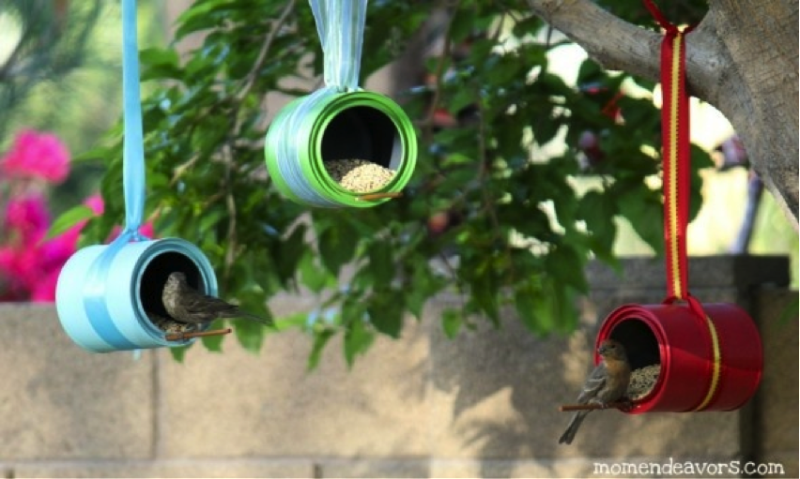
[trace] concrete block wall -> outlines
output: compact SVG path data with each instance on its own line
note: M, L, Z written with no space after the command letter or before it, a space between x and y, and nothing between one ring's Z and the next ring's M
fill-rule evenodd
M422 322L410 321L400 340L382 338L348 371L338 343L329 345L318 370L309 374L305 367L312 340L298 331L269 336L260 355L245 353L231 337L224 344L224 354L215 354L194 346L182 365L173 361L166 350L147 351L136 361L130 353L90 354L73 345L61 330L53 307L0 304L0 477L578 477L595 475L595 463L693 461L725 462L750 460L781 463L788 478L798 476L798 385L795 367L798 359L798 317L780 324L774 319L798 294L778 288L789 280L786 259L725 257L696 259L692 263L693 294L705 301L734 301L749 308L760 326L766 350L764 378L757 398L737 412L626 415L613 410L591 414L572 447L556 444L569 416L555 411L558 404L572 402L590 366L590 352L598 325L610 310L627 302L657 302L664 298L663 269L660 261L626 260L624 279L597 264L588 270L593 287L591 296L581 301L581 328L569 337L534 338L509 313L498 330L484 325L451 341L442 336L439 313L451 298L443 298L430 305ZM280 298L272 305L279 315L309 308L308 298Z

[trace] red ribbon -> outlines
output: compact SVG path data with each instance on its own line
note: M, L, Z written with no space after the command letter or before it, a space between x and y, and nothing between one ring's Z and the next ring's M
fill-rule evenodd
M643 0L645 5L665 32L665 36L661 46L662 120L664 215L664 226L668 291L669 298L685 300L689 297L688 286L688 265L686 249L686 232L688 221L689 192L690 186L689 98L686 92L685 77L685 36L693 29L692 25L682 30L668 22L651 0Z

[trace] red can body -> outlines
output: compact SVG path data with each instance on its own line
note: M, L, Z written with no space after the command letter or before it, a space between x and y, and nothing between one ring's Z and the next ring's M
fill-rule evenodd
M733 304L706 304L701 307L713 324L713 331L705 318L700 317L686 304L626 305L613 311L603 323L597 337L597 345L609 337L618 340L625 346L633 369L657 363L661 365L659 377L651 392L636 402L630 413L659 412L676 412L733 410L741 407L753 396L760 381L763 368L763 351L759 333L753 321L743 309ZM599 363L600 357L596 353L595 364Z

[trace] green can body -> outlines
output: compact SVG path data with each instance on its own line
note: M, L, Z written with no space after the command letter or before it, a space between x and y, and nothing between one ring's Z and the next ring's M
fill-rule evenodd
M282 109L273 121L266 136L265 145L266 166L277 189L286 197L296 202L310 206L336 208L347 207L369 207L385 202L386 198L367 200L361 198L365 194L348 190L335 181L327 172L323 162L350 159L366 160L395 171L394 177L383 187L371 193L393 193L402 191L412 176L417 157L417 144L413 126L405 113L394 101L383 95L366 91L341 92L325 88L295 100Z

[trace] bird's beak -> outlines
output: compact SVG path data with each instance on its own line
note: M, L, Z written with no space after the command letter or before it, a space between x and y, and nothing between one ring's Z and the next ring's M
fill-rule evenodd
M597 350L598 354L603 355L607 350L606 346L605 344L601 344Z

